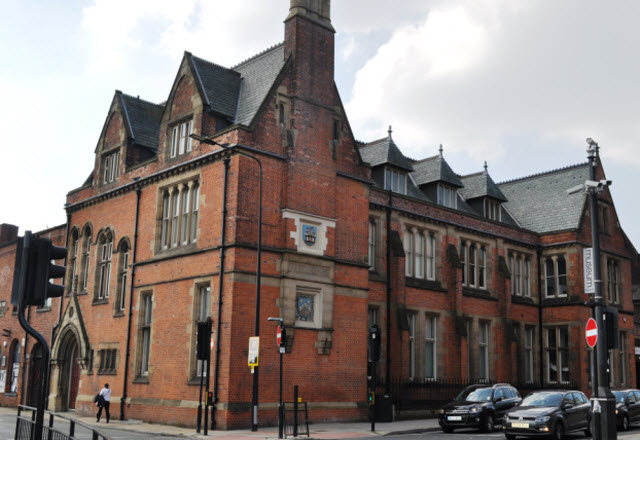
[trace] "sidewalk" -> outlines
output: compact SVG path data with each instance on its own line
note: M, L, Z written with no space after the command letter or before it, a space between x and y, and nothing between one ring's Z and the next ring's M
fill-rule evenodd
M309 437L299 435L296 439L336 440L343 439L358 439L406 433L415 433L428 431L439 430L437 419L413 419L385 423L375 422L375 432L371 432L371 424L367 422L339 423L318 423L309 425ZM278 426L260 428L256 433L249 430L209 430L208 435L204 436L203 431L196 433L196 428L185 428L166 425L148 423L135 420L121 421L112 417L109 428L136 431L142 433L169 435L197 440L278 440ZM65 415L76 419L99 430L103 423L96 424L95 417L85 417L66 413ZM286 439L294 440L292 436Z

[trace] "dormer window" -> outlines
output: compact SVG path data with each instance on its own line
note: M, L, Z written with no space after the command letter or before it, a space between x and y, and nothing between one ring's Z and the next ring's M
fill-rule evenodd
M455 209L457 206L457 194L456 189L449 186L445 184L440 183L438 186L437 199L437 204L447 207Z
M501 204L495 200L488 198L484 198L484 215L486 219L497 221L501 221Z
M192 119L173 126L171 130L171 148L170 157L173 158L192 151L192 139L190 136L193 132L193 119Z
M395 193L406 194L406 174L395 169L385 168L385 189L390 190Z
M102 163L103 177L102 175L103 184L111 183L117 180L119 175L119 171L120 151L106 155L103 159Z

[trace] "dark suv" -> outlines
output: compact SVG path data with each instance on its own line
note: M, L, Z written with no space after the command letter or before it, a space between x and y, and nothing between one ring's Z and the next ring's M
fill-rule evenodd
M501 423L505 412L516 405L521 401L520 393L511 385L504 383L492 385L471 385L466 388L451 402L443 407L439 413L439 423L444 433L450 433L456 428L477 428L485 432L493 432L496 423Z
M622 390L612 392L616 398L616 415L618 427L625 431L629 429L630 425L635 422L640 422L640 390Z
M540 436L563 439L566 433L583 430L587 437L591 435L590 425L591 421L591 405L586 396L581 391L557 390L534 392L526 396L519 405L510 410L505 417L503 428L504 433L507 439L513 439L517 436L540 437Z

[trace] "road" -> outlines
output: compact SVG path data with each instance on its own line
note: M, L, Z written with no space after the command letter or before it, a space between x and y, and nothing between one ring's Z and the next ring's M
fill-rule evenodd
M467 440L506 440L503 432L485 433L481 433L471 429L461 429L449 434L439 431L410 434L392 435L376 438L372 438L372 440ZM640 440L640 427L635 427L626 432L618 432L618 440ZM573 434L567 435L566 440L591 440L582 433ZM524 440L524 437L519 437L514 441ZM534 440L544 441L543 437Z

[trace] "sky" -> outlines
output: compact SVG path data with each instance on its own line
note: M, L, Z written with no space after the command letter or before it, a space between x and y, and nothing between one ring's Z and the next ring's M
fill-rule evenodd
M621 225L636 247L640 249L640 222L636 213L640 175L640 57L636 52L640 41L640 2L633 0L445 0L333 0L330 13L336 32L336 82L356 139L367 142L384 137L391 125L395 142L407 157L419 159L436 154L442 143L445 157L455 172L462 175L481 171L486 160L492 178L498 182L586 162L587 136L597 140ZM289 0L66 0L62 2L0 0L0 90L2 155L0 159L0 223L12 223L32 232L65 223L65 193L82 185L93 169L95 150L115 89L159 104L167 98L185 50L228 68L282 41Z

